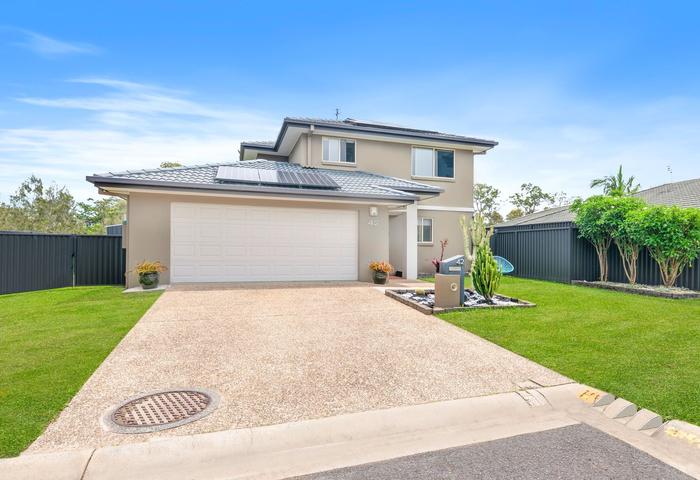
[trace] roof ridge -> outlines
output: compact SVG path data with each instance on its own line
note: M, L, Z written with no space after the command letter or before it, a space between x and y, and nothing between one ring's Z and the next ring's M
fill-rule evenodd
M690 179L682 180L674 182L669 182L659 185L647 188L639 191L634 194L635 195L664 187L666 186L682 184L692 182L700 181L700 178L694 178Z
M116 172L94 173L93 176L101 177L108 176L117 176L125 174L133 174L146 173L163 172L177 170L179 171L200 168L218 166L229 166L235 163L240 163L237 161L232 162L222 163L212 163L193 165L176 167L143 169L129 170L125 170Z

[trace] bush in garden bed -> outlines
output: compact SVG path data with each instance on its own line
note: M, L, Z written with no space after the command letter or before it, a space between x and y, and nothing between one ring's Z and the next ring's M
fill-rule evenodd
M652 206L630 212L627 217L627 227L632 237L645 246L659 267L663 283L667 287L672 287L685 268L691 265L700 252L700 209L692 208L682 208L674 206Z

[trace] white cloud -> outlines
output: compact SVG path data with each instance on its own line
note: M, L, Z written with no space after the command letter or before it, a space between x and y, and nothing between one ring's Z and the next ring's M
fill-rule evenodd
M96 195L95 188L84 180L85 176L95 173L157 167L163 161L174 161L189 165L238 160L239 141L275 138L279 128L279 119L249 110L208 105L185 97L184 92L133 82L111 79L80 79L79 83L102 86L108 89L104 94L87 97L43 98L22 98L21 102L44 108L74 109L85 113L83 120L76 128L53 128L37 127L0 129L0 194L4 200L15 190L21 181L33 173L67 187L80 199Z
M11 27L4 27L3 30L16 32L22 36L22 39L13 43L13 44L29 50L37 54L48 57L81 54L96 54L100 52L99 48L93 45L86 43L70 42L50 37L30 30Z

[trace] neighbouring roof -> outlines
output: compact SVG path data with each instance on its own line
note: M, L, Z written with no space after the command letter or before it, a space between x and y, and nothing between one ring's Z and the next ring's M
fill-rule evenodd
M120 185L127 186L197 189L253 193L282 194L312 196L382 199L409 201L419 199L418 195L436 195L444 191L439 187L363 171L343 171L319 168L306 168L299 165L269 160L248 160L238 162L173 168L103 173L87 177L88 181L100 187ZM244 183L216 179L219 166L291 172L317 172L329 176L339 187L333 190Z
M665 184L638 192L635 196L639 197L652 204L675 205L683 207L693 207L700 208L700 178Z
M662 205L675 205L683 207L691 207L700 208L700 178L665 184L637 192L634 196L642 199L651 204ZM570 211L569 206L561 206L530 214L496 225L497 228L525 225L532 225L562 222L574 222L574 214Z
M429 130L420 129L373 121L366 121L349 118L342 120L337 120L303 117L285 117L276 141L247 141L241 142L241 157L246 148L257 150L261 149L273 151L278 150L286 132L290 126L303 127L313 126L327 128L336 130L411 138L444 141L484 147L484 151L498 145L496 141Z

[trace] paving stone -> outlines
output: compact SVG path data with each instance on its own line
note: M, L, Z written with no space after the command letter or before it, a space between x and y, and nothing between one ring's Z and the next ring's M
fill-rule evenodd
M633 416L627 424L627 426L635 430L645 430L658 428L662 425L663 421L661 417L656 413L646 409L641 409Z
M633 416L637 411L636 405L622 398L618 398L605 408L604 412L603 412L606 417L613 419L615 419Z

